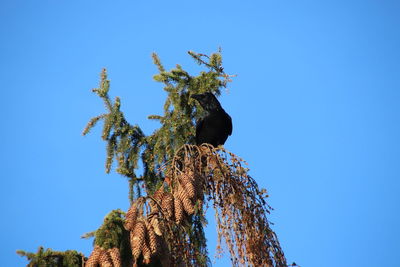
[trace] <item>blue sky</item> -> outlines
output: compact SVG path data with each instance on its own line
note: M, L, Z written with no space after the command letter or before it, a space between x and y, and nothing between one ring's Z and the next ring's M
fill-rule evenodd
M224 108L233 118L234 130L225 147L248 161L252 175L270 194L269 203L276 209L270 216L289 263L294 261L303 267L324 266L397 266L399 246L400 132L400 22L398 1L316 1L159 1L99 1L1 0L0 5L0 73L2 102L0 110L3 117L0 134L4 149L0 156L2 169L0 183L1 232L0 257L2 266L24 266L27 262L15 254L16 249L35 251L40 245L58 250L75 249L89 255L92 241L79 239L82 234L97 229L108 212L115 208L128 209L127 186L125 179L115 174L104 174L105 147L100 138L100 127L84 138L81 133L88 120L103 111L103 104L90 90L98 85L100 70L106 66L111 82L111 96L121 96L123 110L130 123L137 123L149 134L158 126L156 122L147 121L147 114L160 114L165 95L160 85L151 79L157 71L151 60L151 52L157 52L168 70L178 63L195 74L199 69L187 54L188 49L203 53L211 53L222 47L226 72L238 75L221 98ZM215 225L206 229L212 257L215 245ZM215 261L214 266L229 266L229 260Z

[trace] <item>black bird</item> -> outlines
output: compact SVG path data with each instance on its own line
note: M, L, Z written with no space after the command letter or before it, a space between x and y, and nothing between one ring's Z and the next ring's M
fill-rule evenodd
M199 145L206 143L210 144L216 147L224 144L227 139L232 133L232 122L231 118L225 111L215 96L211 93L208 92L203 94L197 94L190 96L197 100L203 109L207 112L206 116L198 121L196 127L196 144Z

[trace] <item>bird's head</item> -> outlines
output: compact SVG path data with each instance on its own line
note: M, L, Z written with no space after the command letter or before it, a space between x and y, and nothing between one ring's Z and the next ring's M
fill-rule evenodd
M217 110L222 109L222 108L219 102L213 93L207 92L202 94L197 94L191 95L191 97L197 100L204 110L209 111Z

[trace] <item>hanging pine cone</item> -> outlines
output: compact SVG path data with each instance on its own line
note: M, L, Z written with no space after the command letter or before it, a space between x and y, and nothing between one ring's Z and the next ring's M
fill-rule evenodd
M139 212L138 211L137 206L137 202L134 202L131 206L126 214L126 220L125 218L124 228L129 231L133 230Z
M151 252L151 256L153 256L157 254L159 250L159 245L158 238L153 227L150 222L146 223L146 224L148 236L149 246Z
M122 262L119 249L115 247L110 249L109 248L108 252L112 260L113 266L116 267L121 267Z
M96 246L95 247L85 264L86 267L98 267L96 266L100 263L99 259L100 260L101 251L100 247Z
M198 199L203 200L204 194L203 188L204 186L204 177L200 175L200 174L197 170L195 171L194 172L192 168L189 167L185 169L185 176L186 176L185 180L191 180L191 185L186 185L185 186L188 193L188 195L195 203ZM193 194L195 195L192 199L191 195ZM190 192L192 191L190 190L194 190L194 193ZM190 188L192 184L193 189Z
M148 238L145 238L145 239L143 243L142 251L143 257L144 258L143 261L144 264L149 264L151 260L150 261L151 257L151 251L149 245Z
M174 216L174 200L172 194L170 193L165 192L163 195L161 203L161 206L164 214L167 218L165 219L172 220Z
M134 230L130 232L130 238L132 253L132 255L135 261L138 259L142 251L143 245L145 241L146 235L146 228L144 223L142 220L138 220L135 225Z
M204 185L205 179L200 173L196 171L197 172L193 172L193 181L194 187L196 191L196 200L200 200L203 201L204 197Z
M187 194L188 198L195 200L196 192L196 190L194 184L194 176L192 175L187 175L189 174L185 172L180 175L179 180L182 187L183 187Z
M194 212L194 206L192 202L189 198L187 192L182 186L178 186L177 191L175 191L174 195L174 199L179 199L184 209L188 215L192 215ZM175 208L176 210L176 207Z
M175 222L180 225L184 218L184 210L183 205L179 197L174 197L174 201L175 217Z
M99 260L101 267L113 267L112 259L111 258L107 251L103 250L102 249Z

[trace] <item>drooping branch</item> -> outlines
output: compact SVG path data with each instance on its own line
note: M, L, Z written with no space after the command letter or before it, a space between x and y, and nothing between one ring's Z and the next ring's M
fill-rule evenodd
M215 148L209 145L203 145L199 147L187 145L177 151L171 167L176 180L183 176L178 166L183 162L184 169L192 171L197 178L202 180L197 182L203 185L204 192L214 208L216 213L219 245L221 249L221 240L224 239L231 256L233 266L287 266L285 258L276 235L271 228L267 216L271 210L265 201L267 197L266 190L260 189L254 179L248 174L247 163L232 153L221 147Z
M155 262L160 262L161 266L207 266L208 262L206 258L200 257L198 239L193 237L196 217L202 217L204 204L212 205L216 212L218 235L218 249L222 253L221 241L224 241L230 254L233 266L252 266L287 267L286 260L276 235L271 228L267 216L271 210L265 201L267 197L266 190L260 189L255 181L248 173L245 161L221 147L215 148L206 144L201 146L185 145L178 149L174 156L162 170L166 178L164 183L153 195L137 199L127 212L124 227L130 234L130 248L133 262L137 264L143 263L148 264Z

